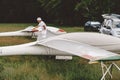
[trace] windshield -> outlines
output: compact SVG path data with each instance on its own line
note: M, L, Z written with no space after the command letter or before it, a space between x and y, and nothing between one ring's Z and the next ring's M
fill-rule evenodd
M120 22L116 22L112 25L114 25L114 28L120 28Z
M120 19L120 15L116 14L111 14L111 16L115 17Z

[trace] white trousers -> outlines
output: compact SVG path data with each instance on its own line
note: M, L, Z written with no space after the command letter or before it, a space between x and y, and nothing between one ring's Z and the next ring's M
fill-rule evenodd
M47 36L46 37L47 31L45 30L43 31L41 31L37 32L37 41L41 41L39 40L46 38Z

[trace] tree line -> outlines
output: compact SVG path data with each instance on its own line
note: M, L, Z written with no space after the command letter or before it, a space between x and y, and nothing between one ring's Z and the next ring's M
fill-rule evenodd
M120 12L119 8L120 8L119 4L119 0L0 0L0 22L6 22L4 23L11 22L35 22L37 17L39 16L43 18L43 20L47 22L48 23L52 23L62 25L83 25L86 21L91 20L95 20L102 21L102 19L101 15L105 13L115 13L119 14Z

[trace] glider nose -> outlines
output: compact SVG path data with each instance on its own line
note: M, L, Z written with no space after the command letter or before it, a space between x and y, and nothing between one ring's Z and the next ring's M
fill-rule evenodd
M67 32L65 30L61 29L59 29L58 32Z

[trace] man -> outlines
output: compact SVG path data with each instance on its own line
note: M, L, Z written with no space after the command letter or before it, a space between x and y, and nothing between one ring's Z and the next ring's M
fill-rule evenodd
M40 40L42 38L46 38L47 30L46 25L39 16L37 19L38 24L39 23L36 27L31 30L34 32L38 32L38 40Z

